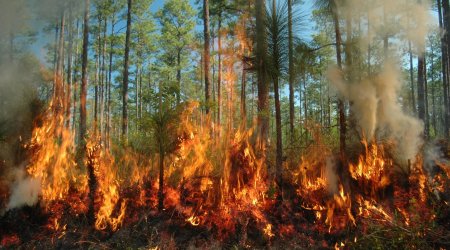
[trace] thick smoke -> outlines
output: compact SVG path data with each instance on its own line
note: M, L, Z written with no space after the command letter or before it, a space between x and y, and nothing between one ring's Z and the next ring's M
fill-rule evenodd
M71 1L51 0L0 0L0 48L0 190L9 190L8 196L9 201L0 199L0 210L35 204L41 191L40 180L31 178L26 172L27 151L23 146L30 140L35 118L43 111L44 101L51 93L52 73L45 68L50 68L43 61L42 54L47 52L44 44L53 42L54 34L43 31L54 26L60 15L62 4L67 4ZM80 4L74 3L81 1L71 0L75 5L73 10L76 14Z
M349 101L351 105L351 111L361 129L362 136L369 140L387 140L395 142L397 160L404 162L408 160L414 160L422 144L423 122L405 113L400 102L399 93L402 86L402 76L399 66L401 62L393 60L395 53L401 54L397 51L399 44L406 44L410 41L418 54L423 53L425 46L425 39L429 22L429 6L427 2L412 1L372 0L368 1L350 0L347 5L338 6L339 12L345 18L350 18L355 21L361 18L369 27L362 31L361 37L358 37L359 43L355 43L359 52L367 51L369 44L382 44L384 37L389 37L389 51L384 57L384 64L377 73L373 73L364 80L364 73L352 68L345 68L345 72L350 73L356 78L363 79L351 82L346 81L339 70L335 69L330 70L328 75L331 82L341 97Z
M26 205L31 206L37 203L39 195L41 194L41 180L33 178L27 176L23 170L18 170L16 174L16 181L12 185L12 192L9 201L5 209L8 210Z

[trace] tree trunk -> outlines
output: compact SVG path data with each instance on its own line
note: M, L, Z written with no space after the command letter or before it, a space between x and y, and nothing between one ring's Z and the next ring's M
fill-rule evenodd
M80 95L80 123L79 144L79 148L78 152L81 154L78 158L78 162L79 166L84 166L84 161L86 146L85 136L86 132L86 105L87 87L88 69L87 71L88 63L88 52L89 30L89 0L85 0L84 26L83 35L83 41L82 64L82 79ZM94 225L95 221L94 212L94 201L92 198L95 190L90 189L90 195L91 199L89 199L88 212L88 218L90 225ZM89 167L89 177L94 176ZM88 181L94 181L93 179Z
M128 97L128 93L129 61L130 42L131 28L131 16L132 0L128 0L127 17L127 23L125 47L124 63L123 82L122 105L123 103L122 116L122 139L126 144L128 140L128 111L127 107Z
M203 5L204 37L204 59L205 67L204 71L205 77L205 96L206 114L209 114L210 98L210 80L209 76L210 66L210 30L209 25L210 27L209 18L209 0L203 0Z
M444 79L443 83L444 101L444 134L445 138L449 138L450 113L449 106L449 73L450 75L449 68L449 49L450 35L448 31L450 27L449 18L450 20L450 9L449 2L446 0L442 1L442 9L441 7L440 0L438 0L439 21L441 29L443 29L446 31L441 39L442 55L442 63Z
M242 69L242 73L241 92L241 107L242 125L245 130L247 126L247 122L246 99L246 74L245 63L243 60L242 64L243 68Z
M113 48L114 46L113 39L115 24L115 15L113 14L111 21L111 38L110 42L109 59L108 79L107 94L107 120L105 125L106 127L105 131L106 135L106 143L108 149L110 145L110 140L111 120L111 95L112 75L113 54Z
M74 67L73 96L73 111L74 113L72 117L72 128L74 132L75 135L76 133L76 115L77 95L77 91L78 81L77 74L77 70L79 63L79 47L77 42L76 47L74 61L76 66ZM76 29L77 31L77 40L79 39L80 35L80 29L79 20L81 19L77 19Z
M346 140L345 142L346 132L346 125L345 108L344 101L340 99L338 101L339 123L339 128L340 148L340 152L341 158L343 158L345 154ZM341 46L342 42L341 38L341 34L339 24L339 19L338 14L336 9L333 13L334 26L336 39L336 50L337 64L340 70L342 70L342 65Z
M181 100L181 50L178 50L177 53L177 76L176 74L177 82L177 97L176 95L177 100L177 104L180 104Z
M54 46L53 65L54 81L54 85L56 85L56 81L58 73L58 52L59 46L58 48L59 32L59 27L60 25L58 19L57 19L55 23L56 23L55 28ZM55 87L57 86L53 86L53 97L55 94L56 89ZM12 41L13 41L12 37L11 40ZM13 44L12 45L13 47Z
M107 36L107 17L105 16L104 24L103 29L102 53L101 71L101 75L100 96L100 125L99 127L102 140L103 142L105 138L104 129L103 123L104 125L105 99L105 88L107 79L106 78L106 65L105 60L106 56Z
M64 91L63 87L64 73L64 43L65 15L65 11L61 10L60 28L58 48L57 65L56 70L55 89L54 93L56 98L54 99L56 103L54 103L55 107L56 117L65 112L64 105Z
M420 119L424 122L424 125L426 123L425 112L425 82L424 84L425 78L425 69L424 71L425 66L425 62L424 55L420 55L418 58L418 81L417 85L418 97L418 115Z
M409 65L410 80L411 88L411 101L412 107L411 107L414 114L418 113L417 112L415 98L415 89L414 85L413 60L413 56L411 46L411 41L408 41L409 57Z
M433 43L430 44L431 54L431 73L430 73L432 85L431 88L432 108L432 114L431 123L433 128L434 134L434 136L437 136L437 130L436 111L436 100L435 87L434 68L434 48Z
M292 0L288 0L288 46L289 52L288 50L289 56L289 113L290 133L291 141L293 140L294 132L295 109L294 102L294 73L293 50L293 36L292 25L293 27L292 20Z
M66 112L65 119L65 125L68 130L70 126L71 110L71 89L73 84L72 80L72 63L73 57L72 53L73 49L73 32L72 21L73 23L72 16L72 5L70 5L69 13L68 28L69 42L68 46L67 67L67 82L65 100L64 102L66 106L65 107L65 114Z
M276 181L279 191L277 199L278 201L282 201L283 197L283 190L282 151L282 136L281 113L281 109L279 91L279 77L280 67L279 62L280 54L278 44L277 42L274 42L273 47L273 62L275 72L273 74L274 91L275 105L275 115L276 137ZM272 4L272 18L277 16L276 0L273 0ZM277 20L273 18L273 28L278 29ZM278 30L273 32L272 36L279 34ZM273 37L272 40L275 41L279 38L277 37Z
M265 25L265 0L256 0L255 6L256 14L256 55L257 81L258 100L257 104L258 112L257 124L258 128L258 134L260 142L259 146L263 154L264 154L265 149L268 138L269 126L269 86L267 82L268 79L267 74L267 58L266 60L267 52L266 34Z
M222 71L222 63L221 56L222 52L221 31L221 24L222 20L221 13L219 14L218 27L218 72L217 91L217 106L218 104L217 111L217 124L220 128L221 118L221 91Z
M159 181L158 202L158 208L161 212L164 208L164 165L165 151L163 146L162 131L159 131L158 139L159 153ZM162 85L160 81L159 88L159 114L160 124L158 125L162 126Z
M97 40L98 46L96 47L95 56L95 68L94 85L95 83L94 92L94 111L93 109L94 117L94 134L97 134L98 122L98 95L99 85L100 57L100 23L101 21L99 17L99 24L97 28L98 28Z

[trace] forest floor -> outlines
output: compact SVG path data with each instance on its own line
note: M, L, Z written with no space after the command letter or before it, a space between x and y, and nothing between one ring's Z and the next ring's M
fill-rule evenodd
M81 199L74 195L72 200L59 201L52 204L47 212L39 205L12 210L0 217L0 249L415 249L450 249L450 209L446 203L433 205L436 215L434 221L421 221L423 211L416 211L405 225L402 215L396 214L389 222L381 216L373 215L371 217L357 216L355 224L343 219L338 227L331 229L322 222L317 221L313 211L303 209L299 201L285 202L277 209L275 203L268 205L262 212L270 226L262 225L253 211L245 211L234 214L231 222L211 212L211 219L209 224L194 225L175 207L170 207L161 212L157 210L129 205L123 225L116 231L108 230L95 230L88 224L85 215L76 215L72 208L73 203L84 203L87 198ZM132 190L127 195L133 196Z

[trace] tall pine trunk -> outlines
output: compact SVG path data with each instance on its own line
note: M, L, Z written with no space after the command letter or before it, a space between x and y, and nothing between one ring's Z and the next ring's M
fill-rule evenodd
M181 50L180 48L177 52L177 72L176 76L177 82L177 94L176 96L177 100L177 104L180 104L181 100Z
M204 63L205 85L205 96L206 114L209 114L210 98L210 79L209 75L210 67L210 35L209 8L209 0L203 0L203 10L204 32Z
M425 114L426 110L425 109L425 60L424 55L420 55L418 58L418 76L417 89L418 95L417 93L418 99L418 115L421 120L426 124L426 119ZM426 136L426 131L425 134Z
M442 58L443 76L444 80L443 83L443 87L444 101L443 99L444 107L444 135L448 140L449 136L450 117L449 102L449 73L450 75L449 68L449 55L450 57L449 49L450 35L448 31L450 27L449 18L450 20L450 8L448 0L442 0L442 9L441 6L441 0L438 0L439 23L441 28L445 31L444 35L441 38Z
M66 106L65 107L65 114L66 112L65 119L65 124L66 128L70 128L71 108L71 91L73 83L72 75L73 47L73 32L72 21L73 23L72 16L72 6L70 3L69 11L68 28L69 42L68 46L67 67L67 82L65 100L64 102Z
M274 67L273 78L274 87L275 109L275 116L276 138L276 181L278 188L279 193L278 194L277 200L280 201L283 199L283 184L282 157L282 135L281 114L281 110L279 90L279 75L281 70L280 63L280 58L281 54L280 49L278 42L280 38L280 34L279 29L277 22L277 15L276 0L273 0L272 5L272 30L273 28L272 34L273 48L272 63Z
M340 152L341 158L343 158L345 154L346 141L345 136L346 138L346 123L345 108L344 101L340 99L338 101L339 123L339 132L340 148ZM340 70L342 70L342 65L341 44L342 46L341 34L339 24L339 18L338 13L336 8L333 12L333 17L335 33L336 41L336 52L337 64Z
M63 84L64 76L64 46L65 24L65 12L63 8L61 11L60 24L60 28L59 37L57 62L56 71L55 85L54 90L55 99L56 103L54 103L55 107L55 112L57 116L58 116L64 113L64 88Z
M292 0L288 0L288 50L289 56L288 54L289 60L289 116L290 134L291 140L293 139L294 131L295 110L294 101L294 72L293 49L293 33L292 28L293 30L292 17Z
M257 85L258 99L257 104L258 114L257 121L258 131L258 135L260 140L260 144L259 146L262 151L265 151L266 143L268 139L269 125L269 88L268 81L266 60L267 54L267 48L265 24L266 13L265 12L265 0L256 0L255 6L256 24L256 58L257 80Z
M85 0L84 26L83 33L83 41L82 64L82 78L80 96L80 123L79 144L79 148L78 152L81 154L78 158L79 166L84 166L84 160L86 148L86 144L85 137L87 127L86 124L86 107L87 87L88 69L87 71L88 63L88 53L89 31L89 7L90 3L89 0ZM93 183L95 183L95 177L93 168L88 168L89 188L90 188L89 193L88 215L88 220L90 225L94 225L95 221L94 210L94 199L95 189Z
M220 128L221 118L221 91L222 71L222 64L221 55L222 55L221 26L222 20L221 13L219 13L218 28L218 71L217 90L217 106L218 104L217 111L217 124Z
M113 14L111 21L111 34L110 32L111 37L110 41L109 60L108 78L107 89L107 116L106 118L107 120L105 124L106 128L105 130L106 136L106 144L109 149L110 144L110 140L111 120L111 95L112 75L113 54L113 50L114 44L113 39L115 24L115 15Z
M129 66L129 56L130 46L131 24L131 16L132 0L128 0L127 15L127 21L126 36L125 47L124 64L123 79L122 108L122 140L127 144L128 134L128 110L127 106L128 98Z

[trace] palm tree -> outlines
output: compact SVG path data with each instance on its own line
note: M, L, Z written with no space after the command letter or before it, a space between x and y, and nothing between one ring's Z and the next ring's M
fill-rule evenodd
M283 181L282 174L282 135L281 114L279 90L279 81L283 74L286 73L287 67L286 63L288 55L289 39L289 28L288 7L285 2L277 5L276 0L272 0L272 8L267 9L266 18L267 16L266 26L268 37L267 36L269 66L268 71L273 81L275 104L276 137L276 180L279 190L278 200L282 200L282 185Z

